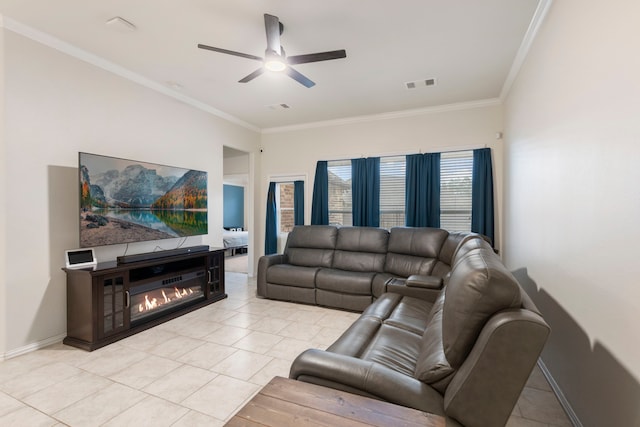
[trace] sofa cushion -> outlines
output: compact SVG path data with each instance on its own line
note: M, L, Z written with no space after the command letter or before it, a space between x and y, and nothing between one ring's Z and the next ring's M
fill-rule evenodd
M293 248L306 248L329 249L335 249L338 228L334 226L313 225L315 226L295 226L288 236L286 247L286 249Z
M456 371L451 366L446 358L443 346L442 333L442 317L445 293L443 291L433 306L429 315L429 320L422 336L420 352L415 371L415 377L421 381L431 385L443 393L449 381L445 381Z
M310 267L325 267L329 268L331 266L334 252L333 250L323 249L301 248L292 248L287 251L288 262L292 265Z
M389 252L386 257L384 270L388 273L405 278L414 274L421 275L430 275L436 260L433 258L426 258L404 254L400 254Z
M436 260L436 261L431 272L432 276L441 278L444 280L445 277L450 273L451 269L450 265L449 265L445 263L440 260Z
M458 247L465 242L470 239L476 238L481 239L480 235L475 233L461 232L450 232L444 242L440 251L437 258L445 264L451 265L455 254Z
M337 241L333 261L333 268L345 270L367 272L383 272L386 255L388 236L389 234L387 230L378 228L362 227L342 227L338 229Z
M389 235L387 229L370 227L341 227L337 229L337 240L335 249L340 250L356 252L364 252L382 254L386 254Z
M310 267L331 267L333 260L334 250L337 238L337 228L333 226L296 226L289 234L284 252L287 256L288 263L294 265Z
M324 268L319 270L315 280L316 288L349 294L372 295L371 285L375 272L359 272L347 271L335 269Z
M466 358L486 321L494 314L502 310L518 307L522 304L519 285L513 276L505 267L491 248L482 247L470 251L464 255L462 259L457 259L448 282L444 290L445 294L442 316L442 341L447 361L455 368L459 367Z
M377 317L360 317L357 321L352 324L336 341L327 348L327 352L332 352L354 357L360 357L369 345L369 344L382 325L382 321Z
M421 228L395 227L390 230L388 247L388 251L385 263L384 271L402 277L407 277L414 274L421 275L430 275L436 262L441 248L448 234L446 230L431 228Z
M389 314L384 323L395 327L400 328L421 336L427 325L429 314L431 310L432 304L420 299L405 296L399 300L393 311Z
M342 270L375 272L382 272L384 268L384 262L386 258L386 254L375 254L363 252L356 252L336 250L333 256L333 268L337 268Z
M333 268L359 272L382 272L385 264L386 254L380 254L361 252L355 252L339 250L335 250L333 260Z
M287 264L279 264L271 266L267 271L266 276L267 283L269 283L299 287L314 288L316 275L320 269L317 267L305 267Z
M361 358L364 360L375 362L402 373L413 377L420 348L420 336L406 330L389 325L383 324L378 331Z
M446 230L434 228L421 228L399 227L395 227L390 230L388 248L388 252L410 255L427 258L437 258L441 248L448 234Z

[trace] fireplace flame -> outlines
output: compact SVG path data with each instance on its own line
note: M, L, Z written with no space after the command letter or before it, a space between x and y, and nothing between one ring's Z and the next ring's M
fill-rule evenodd
M173 292L168 289L158 289L159 292L155 293L152 292L143 296L144 301L140 302L136 301L137 305L137 313L143 313L152 310L176 300L183 299L195 293L193 289L189 288L178 289L177 287L174 287Z
M150 310L158 307L158 303L156 298L153 298L150 302L148 295L145 295L145 308L148 310Z

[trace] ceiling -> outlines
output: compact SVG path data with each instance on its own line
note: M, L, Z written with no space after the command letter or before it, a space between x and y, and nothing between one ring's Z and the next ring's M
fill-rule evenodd
M0 0L0 12L4 17L98 56L163 87L164 91L196 105L209 107L250 128L266 131L290 126L498 98L517 58L518 51L536 14L539 0L398 0L393 2L366 0L326 0L313 2L296 0ZM281 42L288 56L342 49L346 50L348 58L296 65L296 69L317 83L308 89L282 73L268 72L248 83L237 82L260 66L258 61L197 49L199 43L263 57L266 46L263 13L277 15L284 26ZM117 15L136 25L136 31L121 30L105 23ZM405 82L435 78L435 85L407 90ZM267 106L288 104L289 109L272 109Z

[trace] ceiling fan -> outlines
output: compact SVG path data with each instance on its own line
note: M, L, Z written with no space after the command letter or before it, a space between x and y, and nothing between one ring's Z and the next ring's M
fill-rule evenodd
M282 34L284 27L277 17L269 14L264 14L267 43L264 58L253 55L210 46L198 44L199 48L255 60L263 62L263 66L259 68L239 81L241 83L246 83L263 74L265 70L274 71L284 71L287 75L306 87L309 88L316 84L311 80L291 67L292 65L323 61L344 58L346 57L346 50L339 50L291 56L287 57L280 43L280 35Z

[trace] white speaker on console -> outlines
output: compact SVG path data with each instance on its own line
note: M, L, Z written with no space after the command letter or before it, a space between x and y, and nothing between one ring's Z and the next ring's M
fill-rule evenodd
M66 269L79 269L95 267L97 264L97 260L93 247L88 249L65 250L65 255Z

